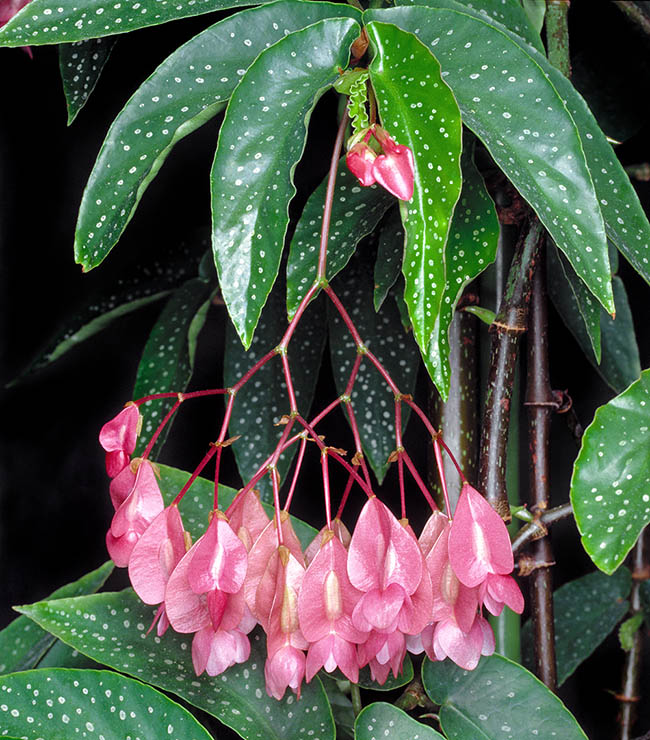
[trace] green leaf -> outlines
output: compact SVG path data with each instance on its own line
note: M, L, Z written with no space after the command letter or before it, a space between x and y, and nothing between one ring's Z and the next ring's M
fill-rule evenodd
M537 32L540 33L543 28L546 10L546 0L522 0L523 8L529 18L531 23Z
M295 169L304 149L308 122L316 102L348 65L350 46L360 33L359 24L350 18L330 18L289 35L261 53L246 73L230 101L221 130L211 175L213 227L213 249L223 296L232 320L245 348L249 347L263 306L276 278L289 220L288 205L296 191L292 180Z
M40 629L31 621L25 617L18 617L0 632L0 674L24 670L34 667L45 653L55 643L55 638ZM54 591L48 598L53 599L61 598L96 592L104 583L113 570L114 564L109 560L97 569L85 575L76 581L65 585Z
M461 184L460 162L461 148L461 130L460 111L452 93L440 75L439 64L426 47L414 36L392 25L372 22L366 27L375 56L369 68L382 124L399 144L408 146L413 151L415 166L414 194L410 202L402 204L402 218L406 235L402 269L405 279L404 297L408 306L415 337L424 354L427 348L440 308L445 282L445 247L453 211L460 194Z
M190 40L170 55L138 89L126 104L111 126L89 179L80 208L75 239L75 258L88 271L100 264L116 243L132 216L142 196L176 143L223 110L235 87L262 49L283 38L285 34L328 16L349 14L355 11L331 4L285 0L268 6L243 11L213 25Z
M209 306L209 296L213 289L210 284L199 278L193 278L174 291L153 328L145 345L139 365L133 395L134 399L165 392L184 392L191 378L194 364L194 347L196 336L204 324ZM141 454L165 415L176 399L158 399L147 403L142 408L143 421L141 433L138 439L135 454ZM175 419L171 418L156 442L153 452L153 459L157 456Z
M116 3L103 0L85 0L79 3L57 2L50 0L31 0L28 10L24 9L10 20L0 31L0 46L40 45L72 42L124 33L146 27L162 24L173 20L215 11L249 5L249 0L172 0L156 0L155 5L138 0Z
M68 113L68 126L72 123L89 98L109 57L115 43L116 39L92 39L59 46L59 64Z
M440 313L434 326L428 350L424 357L425 366L443 399L447 400L451 378L449 338L449 328L453 319L456 306L466 286L495 260L499 235L499 225L494 205L486 189L484 182L473 161L474 143L473 137L466 137L461 163L463 178L461 195L453 216L449 238L445 247L446 281Z
M629 651L633 648L634 636L642 624L644 617L642 612L638 612L632 616L620 625L619 630L619 639L621 647L624 651Z
M610 577L597 571L565 584L554 592L553 597L557 675L558 685L562 685L583 661L587 659L614 629L616 625L625 615L629 607L628 599L632 583L628 568L622 568ZM532 671L534 665L534 651L532 623L529 619L522 628L522 649L524 665Z
M207 527L209 514L212 509L214 486L214 482L198 476L191 487L180 502L179 509L182 515L184 526L190 533L194 541L204 533ZM166 465L158 464L160 475L159 485L165 504L169 505L190 477L190 473ZM292 516L291 521L296 534L304 550L318 534L318 531L305 522ZM237 491L220 483L219 490L219 508L225 510L232 502ZM273 508L270 504L262 503L270 518L273 514Z
M101 665L85 656L59 640L56 640L52 646L38 663L37 668L56 668L101 669Z
M242 435L232 446L241 478L247 483L273 452L285 427L276 425L282 415L291 413L281 359L278 355L259 370L255 376L237 393L229 430L231 436ZM313 305L302 317L288 348L292 380L300 413L307 419L316 388L326 337L326 316L323 304ZM260 319L257 332L248 351L244 349L235 330L228 321L224 360L224 382L226 387L232 386L262 357L279 344L287 328L283 281L279 281L268 300ZM299 445L295 444L279 460L278 471L283 481ZM265 475L256 486L262 494L262 500L272 502L272 487L269 476Z
M321 679L328 698L333 715L336 727L336 736L337 740L353 740L355 716L352 703L346 694L339 690L338 681L334 680L327 673L321 672Z
M585 431L580 452L574 466L571 484L571 501L584 548L599 569L610 574L620 565L633 546L643 528L650 520L650 402L650 370L646 370L628 389L597 410L593 421Z
M411 394L414 390L419 360L419 352L411 334L403 329L396 304L389 296L379 312L375 312L372 300L372 275L368 263L358 258L333 283L333 287L358 330L363 342L383 364L403 394ZM351 398L351 404L359 430L364 452L380 484L389 468L388 456L396 449L394 395L377 370L366 359L362 361ZM334 376L338 394L344 394L356 356L355 344L336 309L328 304L328 315L330 327L330 346ZM402 431L406 429L409 417L408 408L402 405Z
M27 739L69 740L73 736L114 738L171 736L188 740L211 740L211 736L187 710L158 691L138 681L107 671L50 668L8 675L0 678L0 721L4 732L13 732Z
M389 207L395 203L395 197L379 186L362 187L355 176L348 170L343 156L339 162L334 195L327 252L326 277L331 281L347 264L360 241L373 231ZM319 247L327 181L326 177L308 199L291 241L287 270L287 308L290 318L294 315L301 301L315 280L317 272Z
M419 722L411 717L402 710L388 703L382 702L376 702L365 707L356 718L355 725L355 740L383 740L383 738L392 738L396 740L404 740L408 738L412 740L444 740L443 736L430 727Z
M325 693L318 678L303 686L301 700L297 701L291 692L280 702L267 696L264 682L265 642L257 631L251 634L251 657L246 664L236 665L218 677L195 676L191 658L191 636L168 630L162 638L146 633L156 609L143 605L131 589L120 592L40 603L20 608L38 623L84 654L119 671L138 678L173 693L214 716L248 740L282 740L314 737L320 740L334 740L334 724Z
M462 310L475 316L488 326L493 323L496 318L495 312L485 308L478 306L471 305L463 308Z
M388 215L379 234L378 248L374 271L374 294L373 299L376 312L380 309L390 290L398 279L402 265L405 235L398 209L393 209Z
M590 170L585 161L582 142L573 119L555 85L554 68L537 52L516 35L466 13L444 8L434 9L414 6L368 11L365 17L394 23L414 33L434 52L442 67L443 73L458 102L464 122L483 142L498 165L536 212L558 246L567 256L576 271L607 310L614 310L604 225ZM572 98L580 97L568 83Z
M521 666L497 654L482 658L474 671L463 670L448 659L434 663L425 659L422 671L424 687L430 698L441 707L439 712L441 728L448 740L518 740L523 737L558 738L565 740L586 740L586 736L565 706L543 683Z

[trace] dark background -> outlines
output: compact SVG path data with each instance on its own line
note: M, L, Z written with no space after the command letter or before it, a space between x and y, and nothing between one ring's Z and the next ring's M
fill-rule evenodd
M55 48L35 47L33 61L21 50L0 49L0 257L2 261L0 382L3 386L22 372L39 350L95 292L109 290L123 274L134 274L136 265L192 238L197 227L210 227L209 174L220 119L211 122L178 144L147 192L118 246L101 267L85 276L73 262L72 247L76 213L85 182L110 123L131 94L167 54L207 25L208 19L200 17L134 33L120 39L87 106L68 129ZM162 303L121 320L44 370L3 391L0 402L0 627L14 617L10 605L33 602L106 560L104 538L112 513L97 433L130 397L141 350ZM650 161L650 128L646 111L650 61L650 43L611 2L572 1L570 16L575 83L588 97L607 133L624 142L617 150L625 165ZM561 694L592 739L613 737L616 703L610 692L619 690L622 657L614 637L566 683ZM552 387L569 389L583 424L589 423L596 407L614 395L591 370L557 316L551 311ZM189 470L201 459L214 428L214 405L202 414L185 408L161 459ZM332 131L332 100L324 99L313 116L306 163L298 169L299 192L295 210L324 175ZM226 317L223 308L214 308L202 333L193 388L222 386L220 366ZM554 529L557 585L593 569L581 548L573 524L565 523ZM621 260L620 273L628 288L641 348L643 368L650 366L647 299L649 287ZM561 419L554 426L552 483L556 504L566 501L574 448ZM331 374L326 365L319 384L317 405L334 396ZM650 710L642 708L637 734L650 730ZM634 182L646 207L650 202L650 184ZM650 655L645 654L645 697L650 696ZM127 585L120 571L109 580L109 588ZM309 505L297 500L297 514L309 514ZM232 464L227 469L231 485L239 485ZM409 444L419 446L418 431L410 430Z

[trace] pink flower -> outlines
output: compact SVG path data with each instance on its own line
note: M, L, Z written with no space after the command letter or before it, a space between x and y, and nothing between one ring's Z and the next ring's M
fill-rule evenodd
M221 629L215 630L209 625L196 632L192 644L192 659L195 672L197 676L201 675L205 670L209 676L215 676L222 673L234 664L246 662L250 656L250 643L248 637L238 629L225 630Z
M461 491L451 527L448 546L450 562L454 572L460 581L468 587L478 586L487 578L488 574L506 575L512 572L514 564L510 540L505 524L501 518L475 489L465 482Z
M157 483L153 465L147 460L139 460L137 469L131 490L117 509L106 537L107 548L112 559L118 567L127 567L134 547L141 536L151 523L164 508L162 497Z
M336 518L331 521L331 529L328 529L326 525L322 528L306 549L304 554L306 564L309 565L319 551L329 540L332 533L342 544L347 551L351 540L351 534L345 524L340 519Z
M5 24L25 6L29 3L30 0L0 0L0 27L4 26ZM32 58L33 57L30 46L26 46L22 49Z
M282 699L287 688L290 687L300 698L300 691L305 672L305 657L304 652L290 645L286 645L279 648L265 663L265 677L267 694L278 700Z
M480 588L480 599L485 606L493 615L497 616L501 614L504 605L506 605L513 611L519 614L523 613L524 605L524 601L523 596L515 580L510 576L502 575L488 574L487 578Z
M346 164L351 173L355 175L363 186L369 186L375 183L375 176L373 172L374 165L377 155L365 141L361 141L351 147L346 156Z
M247 551L250 551L254 543L270 521L257 495L253 490L249 490L242 496L238 496L231 506L226 511L231 527L244 544Z
M413 154L409 147L397 144L381 126L375 126L374 135L381 145L384 153L375 159L372 169L372 173L376 181L387 190L398 198L407 201L412 198L414 187L414 176L415 168Z
M106 469L109 477L114 478L129 464L130 456L134 450L142 422L142 418L137 407L134 403L129 403L118 415L104 425L100 431L99 438L100 443L106 452Z
M384 684L391 669L396 678L402 671L404 658L406 654L406 643L405 636L399 629L387 634L374 631L369 634L367 641L358 647L359 666L369 664L372 678L380 684Z
M442 660L447 656L464 670L473 670L478 664L481 655L490 655L494 652L495 646L494 634L488 622L481 616L477 616L469 632L464 632L452 618L439 622L435 627L432 637L432 646L424 645L428 655L432 659Z

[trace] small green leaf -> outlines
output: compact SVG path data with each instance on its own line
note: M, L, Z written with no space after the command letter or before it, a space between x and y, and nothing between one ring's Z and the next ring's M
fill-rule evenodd
M45 653L55 643L56 639L42 630L26 617L19 616L0 632L0 674L24 670L34 667ZM104 583L113 570L114 564L109 560L97 569L85 575L76 581L65 585L53 592L48 598L55 599L92 593L97 591Z
M402 710L388 703L382 702L376 702L365 707L356 718L355 725L355 740L383 740L383 738L392 738L396 740L439 740L444 740L443 736L430 727L419 722L411 717Z
M338 166L327 250L326 274L329 281L346 266L361 239L373 231L387 210L395 201L394 197L379 186L362 187L345 165L345 158L341 158ZM290 318L294 315L301 301L313 283L317 273L319 247L327 179L326 177L309 198L298 223L291 244L287 267L287 308Z
M426 47L414 36L392 25L372 22L366 27L375 56L369 68L383 126L398 143L409 147L413 153L415 165L414 195L408 204L403 204L402 215L406 237L402 270L405 278L405 297L415 337L423 353L427 349L441 305L445 282L445 248L452 215L461 190L460 158L461 152L461 130L460 111L452 93L440 75L439 64Z
M335 291L361 335L362 340L386 368L402 393L410 395L414 390L419 360L419 352L411 333L403 329L397 307L391 298L387 299L379 312L375 312L372 300L372 275L367 262L358 257L332 284ZM394 398L389 386L367 359L362 362L351 398L351 403L365 454L380 484L389 468L388 456L396 448ZM328 314L330 326L330 346L334 376L338 393L344 393L356 356L355 345L336 309L328 304ZM402 431L406 429L409 417L408 407L402 406Z
M405 235L398 209L393 209L388 215L381 229L379 236L378 248L374 271L374 302L375 310L378 311L386 298L390 290L398 279L402 265Z
M304 150L308 122L316 102L339 76L338 70L348 66L350 46L359 34L359 24L350 18L331 18L290 34L261 53L246 73L230 101L221 131L211 174L213 227L213 249L223 296L231 318L244 346L249 347L262 309L277 275L289 220L288 206L296 191L292 181L295 168Z
M207 527L209 514L212 509L214 489L214 482L197 476L191 488L184 496L179 505L179 509L182 515L184 527L189 531L194 541L204 533ZM160 475L159 485L165 504L169 505L190 477L190 473L166 465L158 464ZM296 534L304 550L318 534L318 531L305 522L292 516L291 521ZM219 490L219 508L225 510L232 503L237 491L220 483ZM262 503L269 517L272 517L274 509L270 504Z
M426 368L444 400L448 397L451 378L449 336L449 328L453 319L456 306L466 286L495 260L499 235L499 225L495 208L480 174L473 161L474 137L466 135L461 162L463 181L461 195L452 218L449 238L445 247L446 280L440 312L434 326L428 350L424 357Z
M116 39L92 39L68 44L59 45L59 64L68 113L68 126L72 123L89 98L109 57L115 43Z
M461 669L448 659L434 663L426 659L423 665L422 674L425 689L430 698L441 707L439 712L441 728L448 740L517 740L524 737L555 738L566 740L586 740L586 736L565 706L541 681L518 664L497 654L487 657L482 657L477 668L472 671Z
M137 90L114 121L106 137L86 187L79 213L75 238L75 259L87 271L99 265L116 243L134 213L141 198L176 143L222 111L242 76L261 51L285 36L285 31L290 32L329 16L356 13L353 9L331 4L284 0L278 3L240 12L209 27L173 52Z
M156 0L155 6L136 0L116 3L103 0L85 0L79 3L66 3L50 0L31 0L28 10L24 9L10 20L0 31L0 46L40 45L73 42L124 33L149 26L159 25L173 20L215 11L248 5L250 0L172 0Z
M290 691L281 702L268 697L265 690L264 667L266 655L265 642L257 631L250 634L251 654L248 663L235 665L219 677L195 676L191 656L191 636L168 630L162 638L146 633L156 609L143 604L131 589L120 592L40 603L20 608L29 617L73 647L97 661L171 692L214 716L248 740L283 740L313 737L322 740L334 740L334 725L326 695L318 678L303 686L300 702ZM160 737L155 733L149 733L146 737Z
M462 310L475 316L488 326L493 323L496 317L495 312L485 308L478 306L469 305L471 306L465 306Z
M557 681L561 686L583 661L587 659L606 638L628 611L629 605L628 599L632 583L629 570L623 567L610 577L597 571L565 584L553 593L553 604L556 647ZM532 671L534 664L534 652L532 624L529 619L522 628L522 649L524 665Z
M604 225L590 167L585 162L583 143L573 118L557 89L552 65L518 36L481 18L454 9L413 6L367 11L364 18L394 23L418 36L436 56L442 67L445 81L451 88L458 102L464 122L483 142L498 165L537 213L541 221L589 288L609 312L614 309ZM567 81L572 99L580 97Z
M642 612L638 612L626 620L620 625L618 634L621 647L624 651L630 651L633 646L634 636L642 624L644 617Z
M191 378L194 362L193 339L203 325L209 308L209 296L213 289L210 284L199 278L193 278L174 291L153 328L147 341L139 365L133 395L134 399L165 392L184 392ZM141 454L175 399L160 399L149 402L142 407L143 425L137 444L135 454ZM167 424L155 444L153 454L154 460L159 452L173 423L173 418Z
M599 569L610 574L621 564L650 518L650 384L650 370L646 370L628 389L597 410L593 421L583 435L582 446L574 467L571 485L571 501L584 548Z
M28 740L39 740L46 736L50 740L68 740L72 737L126 738L131 737L161 738L167 736L193 740L211 740L211 736L187 710L158 691L136 680L107 671L48 668L7 675L0 678L0 721L4 733L13 732Z
M241 477L247 483L263 463L273 452L285 427L277 425L281 416L291 412L282 365L281 358L279 354L263 367L237 394L229 429L230 436L242 435L232 446ZM288 348L292 380L300 413L307 419L317 384L326 336L326 316L323 304L319 303L310 307L302 317ZM224 360L224 383L226 387L232 386L260 359L278 344L287 328L283 281L279 281L272 293L262 313L256 334L248 351L244 350L236 332L228 321ZM299 445L295 443L278 461L278 471L283 482ZM269 476L265 475L255 487L260 490L263 501L272 502L272 487Z

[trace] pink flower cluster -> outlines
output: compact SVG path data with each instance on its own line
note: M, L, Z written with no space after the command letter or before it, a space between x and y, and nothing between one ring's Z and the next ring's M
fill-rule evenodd
M370 186L376 182L398 198L407 201L412 198L414 187L414 160L412 151L409 147L397 144L393 138L380 126L374 125L354 136L350 143L346 158L347 167L358 179L363 186ZM372 135L381 146L383 154L378 155L368 143Z
M165 508L156 480L154 465L145 459L131 460L140 421L137 406L131 404L103 428L99 438L107 453L107 470L113 478L109 492L116 510L107 537L107 549L118 566L127 566L132 586L145 603L159 606L155 621L159 636L170 626L179 633L193 633L192 658L196 674L216 675L250 657L249 632L259 623L267 635L266 685L268 694L280 700L288 686L299 695L303 679L309 682L322 667L329 672L337 668L352 682L358 681L360 667L369 665L373 679L384 684L391 670L396 677L401 671L406 652L425 653L433 660L451 659L465 669L474 669L481 656L494 652L494 636L481 608L498 615L505 604L521 614L524 600L512 576L513 558L508 533L502 520L476 490L464 484L453 520L435 510L417 539L406 520L398 520L376 496L369 496L351 535L338 518L324 527L304 553L286 511L278 511L271 521L253 491L243 489L226 512L212 510L206 532L192 545L176 504Z

